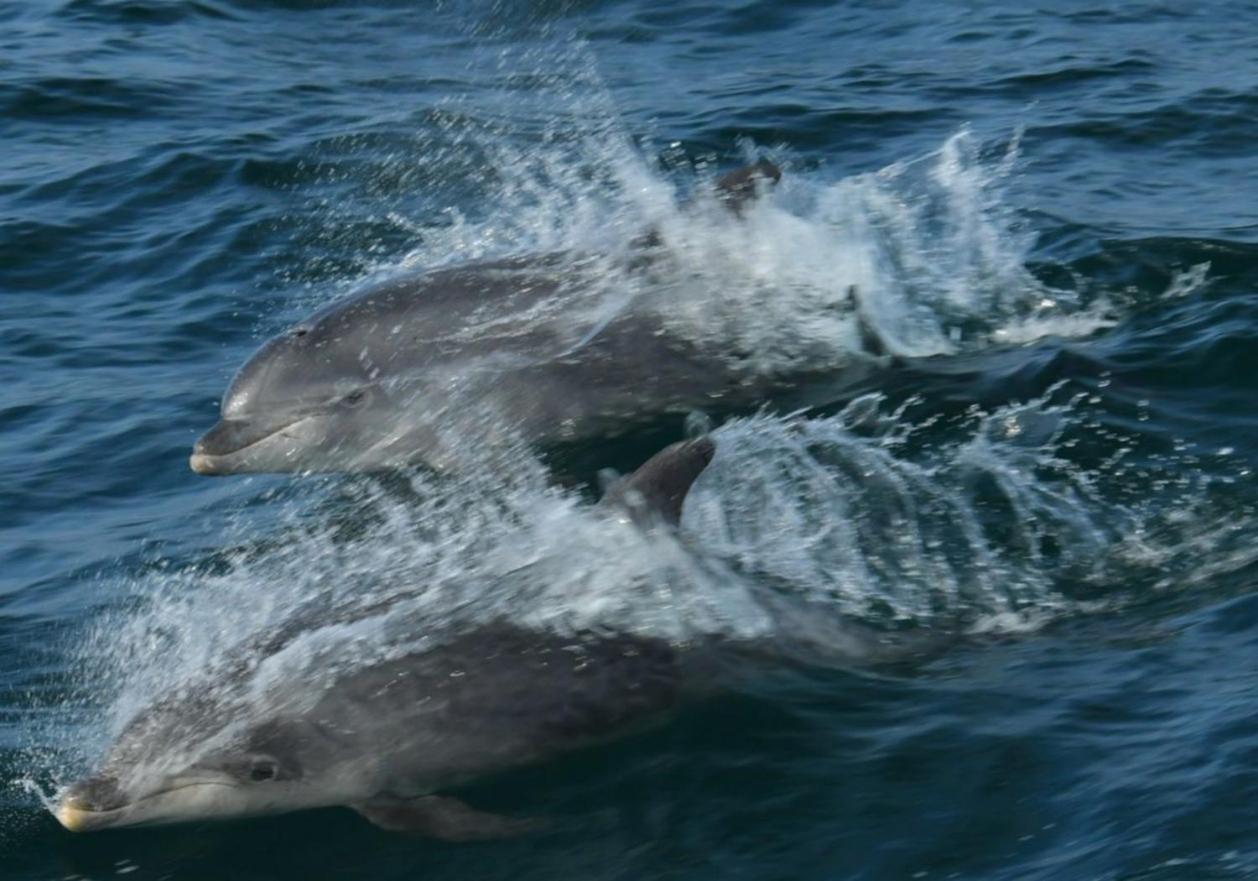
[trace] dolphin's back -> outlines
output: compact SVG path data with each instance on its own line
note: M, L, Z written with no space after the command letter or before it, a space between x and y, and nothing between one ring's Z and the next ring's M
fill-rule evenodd
M306 333L287 342L312 354L294 362L294 386L310 381L311 371L380 376L398 390L413 388L423 392L411 398L399 394L399 408L411 411L409 421L423 423L441 412L447 420L463 417L468 408L490 414L531 441L551 442L613 434L652 415L686 412L724 400L754 400L764 383L751 387L745 374L723 354L668 331L653 308L608 305L596 267L571 255L540 255L440 269L382 282L319 314L296 329ZM437 388L451 398L435 398Z
M543 322L527 323L538 303L555 295L562 278L554 257L544 256L501 260L405 274L377 282L319 311L268 341L238 370L224 396L224 415L239 418L249 410L323 400L327 391L346 381L366 382L379 375L408 382L438 364L454 362L507 348L558 347L555 329ZM519 333L522 326L530 328L527 334Z
M677 654L666 642L630 635L545 635L504 624L477 629L435 648L352 673L330 692L311 715L357 731L369 741L359 746L379 757L383 788L395 795L418 795L487 774L542 759L622 733L667 713L679 700L681 680Z
M678 686L675 651L665 642L624 635L569 638L543 637L510 628L476 634L457 647L454 657L442 657L440 668L466 660L480 666L466 684L452 687L450 709L466 722L480 721L496 729L503 723L545 739L545 745L599 739L673 706Z

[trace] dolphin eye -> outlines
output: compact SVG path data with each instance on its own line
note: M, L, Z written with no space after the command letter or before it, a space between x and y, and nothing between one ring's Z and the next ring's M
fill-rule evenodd
M357 389L343 396L342 401L345 405L352 407L358 406L366 400L367 396L366 390L362 389Z
M256 782L260 782L274 779L277 775L277 767L275 763L269 760L256 760L253 764L249 772L249 779Z
M308 328L298 327L292 331L292 336L296 338L303 337L309 333Z

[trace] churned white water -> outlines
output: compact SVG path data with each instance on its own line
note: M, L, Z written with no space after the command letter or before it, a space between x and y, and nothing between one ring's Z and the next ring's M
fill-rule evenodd
M864 644L852 630L1017 630L1102 603L1122 602L1104 589L1112 566L1145 567L1159 585L1193 543L1230 541L1220 524L1182 514L1205 507L1213 477L1162 479L1181 465L1175 452L1144 453L1139 464L1079 452L1106 432L1112 449L1136 449L1141 439L1104 426L1091 391L1064 385L1028 402L940 415L868 394L829 416L753 415L716 427L717 457L695 485L679 532L643 530L556 483L534 451L515 445L485 452L484 468L455 475L308 479L307 485L212 529L227 548L199 559L166 561L107 585L116 597L79 645L81 675L109 722L75 743L85 762L136 713L164 693L217 687L226 671L245 672L246 694L255 701L312 699L342 672L437 644L449 634L501 619L561 633L608 630L649 635L683 646L714 637L789 652L803 638L855 663ZM1018 161L1017 139L994 151L962 129L931 153L850 178L794 168L788 151L768 151L784 166L784 180L736 216L712 197L713 167L657 168L596 100L574 106L571 129L550 123L528 149L450 111L448 151L470 151L486 164L485 210L475 218L451 211L440 225L392 211L389 222L415 231L417 244L401 262L383 261L373 276L534 251L570 254L596 282L574 294L584 320L640 309L663 317L668 332L729 351L758 373L824 372L869 355L860 324L899 359L952 356L1049 335L1087 335L1115 321L1104 300L1046 286L1025 265L1035 238L1004 194ZM650 231L660 240L648 271L633 265L635 239ZM570 313L556 307L518 319L562 322Z
M878 394L859 398L833 417L815 418L763 415L733 420L713 431L718 453L691 492L680 530L643 531L628 519L554 485L543 467L521 449L477 473L448 477L333 480L285 503L270 535L240 534L237 549L134 578L116 587L131 599L103 616L81 649L83 666L105 699L110 723L94 732L97 750L141 708L164 694L215 690L231 671L231 694L255 703L303 705L340 674L414 650L438 646L447 635L501 620L555 633L629 632L690 646L711 639L751 645L763 656L813 649L848 663L877 662L862 634L908 629L936 633L1029 629L1064 615L1121 605L1131 597L1106 590L1112 582L1134 583L1143 570L1155 588L1173 589L1208 542L1219 565L1245 565L1254 556L1237 534L1208 511L1211 477L1187 478L1175 453L1148 457L1131 467L1119 455L1091 465L1072 456L1088 435L1106 431L1085 395L1060 386L1039 400L984 412L976 407L946 420L915 414L913 401L892 409Z

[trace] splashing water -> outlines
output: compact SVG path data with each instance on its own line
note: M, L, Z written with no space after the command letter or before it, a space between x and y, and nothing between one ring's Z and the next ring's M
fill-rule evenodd
M1130 537L1150 534L1167 554L1157 559L1160 579L1174 578L1166 565L1189 543L1215 533L1222 521L1217 514L1194 523L1193 536L1167 527L1185 521L1185 512L1205 506L1216 480L1226 484L1229 478L1201 471L1167 486L1165 476L1183 469L1181 455L1152 455L1138 468L1122 461L1138 440L1105 428L1098 398L1060 383L1041 398L988 411L973 407L959 417L913 416L923 403L915 398L890 411L877 393L853 400L839 415L826 419L784 419L766 416L732 422L718 431L722 453L688 505L686 527L702 536L707 552L735 562L740 572L845 617L867 623L966 628L992 616L1057 615L1086 609L1085 597L1097 595L1119 602L1109 585L1133 580ZM1107 432L1120 447L1108 461L1089 461L1076 455L1088 434Z
M1060 384L1039 400L946 418L925 414L915 398L893 409L878 394L859 398L832 418L760 416L732 421L714 431L718 453L688 499L681 533L646 532L552 484L542 466L521 449L506 459L514 465L451 478L327 480L286 504L278 532L245 538L236 550L121 585L129 600L105 613L80 651L80 669L92 671L95 698L108 706L109 724L76 746L85 763L140 710L163 695L195 693L263 706L309 702L342 673L439 644L449 635L502 619L566 635L588 630L636 633L682 645L711 640L754 645L762 655L820 651L849 664L879 660L867 635L896 630L943 633L1036 627L1057 617L1136 601L1143 570L1161 591L1200 579L1200 559L1235 568L1258 561L1258 552L1217 499L1231 479L1224 469L1189 471L1180 452L1135 451L1149 441L1105 427L1097 397ZM1109 435L1104 453L1084 447L1099 434Z
M608 136L606 124L578 139L574 153L515 153L500 146L493 157L504 187L490 197L502 210L480 224L463 219L406 256L408 268L516 253L560 252L585 260L602 254L599 282L580 294L616 310L634 308L652 311L677 335L729 353L758 374L835 370L863 350L862 323L894 354L916 357L972 351L999 342L1028 342L1045 335L1084 336L1115 323L1103 298L1085 305L1077 293L1049 288L1024 266L1035 237L1004 202L1003 186L1017 162L1017 138L998 159L986 159L974 135L966 128L949 138L935 154L836 182L792 170L787 157L784 181L736 217L711 197L704 180L674 181L654 171L625 137ZM627 255L628 245L649 229L664 243L665 253L644 275Z
M656 151L630 135L588 49L578 41L537 54L496 51L475 63L479 86L474 99L453 95L428 112L440 124L425 126L423 136L364 175L362 219L352 224L356 200L339 194L327 224L334 229L384 221L406 242L401 253L381 253L366 268L367 278L519 254L552 254L571 259L580 288L562 307L533 317L552 324L579 318L590 332L613 315L636 309L662 318L671 333L726 355L755 377L838 370L866 349L861 329L872 330L885 350L908 358L971 351L999 342L1025 343L1046 335L1084 336L1115 323L1105 298L1049 287L1025 267L1035 236L1005 196L1018 165L1020 137L995 150L964 127L927 155L847 178L794 168L789 150L742 145L746 161L767 153L786 169L780 185L735 217L710 196L715 157L687 158L678 144ZM323 304L350 286L324 285L317 300L302 294L293 304L295 313ZM644 274L636 250L648 231L664 245ZM363 242L346 242L343 249L361 259ZM415 205L413 191L435 194ZM328 179L344 186L338 165Z
M188 564L172 561L111 587L120 597L80 644L78 669L90 672L92 705L105 708L109 722L74 744L83 766L136 714L162 695L219 689L226 679L243 680L251 701L309 701L343 672L435 645L448 635L499 619L563 633L600 629L643 634L682 645L715 637L788 653L803 639L852 661L868 644L853 632L911 628L953 631L1020 626L1122 599L1106 588L1116 567L1146 567L1164 588L1202 556L1200 543L1232 544L1211 558L1246 566L1255 556L1218 518L1184 518L1184 511L1206 510L1219 475L1165 482L1183 463L1172 455L1152 456L1140 467L1076 456L1104 419L1077 391L1059 385L1041 399L947 419L866 395L829 419L759 416L731 421L716 431L718 454L690 497L681 534L644 533L558 487L528 449L507 448L491 467L439 481L426 477L313 481L277 507L278 526L261 535L241 516L233 549ZM728 351L758 374L835 370L863 349L862 320L891 353L911 357L959 353L1048 334L1086 335L1113 322L1103 301L1049 288L1025 267L1034 237L1003 198L1003 184L1017 164L1018 140L990 159L969 130L961 130L930 155L838 181L787 167L781 185L735 218L705 191L708 167L660 172L626 136L594 74L557 79L569 112L548 107L538 144L513 144L504 127L446 105L438 143L417 144L427 166L474 179L481 217L437 207L384 206L387 223L407 234L409 250L366 267L368 275L529 252L570 254L596 276L584 316L641 308L661 315L673 333ZM655 230L666 253L646 274L628 270L628 242ZM1140 446L1114 433L1111 448ZM562 318L544 309L535 320Z

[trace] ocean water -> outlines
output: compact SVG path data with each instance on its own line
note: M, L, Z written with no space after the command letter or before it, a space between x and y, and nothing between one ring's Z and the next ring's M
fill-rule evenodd
M9 879L593 879L1229 879L1258 877L1258 419L1258 6L1244 2L927 2L388 2L37 0L0 6L0 878ZM210 681L216 667L314 604L354 609L352 624L302 636L264 666L268 685L300 694L334 675L489 619L508 618L539 630L621 630L686 646L714 639L756 646L754 669L657 728L459 791L477 806L552 820L545 833L497 842L460 845L386 834L347 810L74 836L47 813L47 798L90 767L131 714L174 687ZM264 338L370 280L417 268L531 252L610 253L648 226L663 230L677 268L669 326L768 370L799 369L810 381L755 408L663 417L602 441L485 454L485 468L463 475L197 477L186 461L234 370ZM646 535L593 511L603 469L630 470L663 445L708 428L719 452L690 497L679 533ZM783 182L739 218L692 208L717 173L762 156L783 166ZM853 374L859 334L845 308L852 285L892 360ZM602 296L634 296L610 275Z

